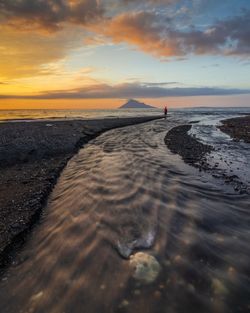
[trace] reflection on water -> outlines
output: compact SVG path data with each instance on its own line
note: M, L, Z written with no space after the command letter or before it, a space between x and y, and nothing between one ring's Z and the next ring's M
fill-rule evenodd
M155 108L156 109L117 109L95 110L91 109L87 110L75 110L77 109L71 110L43 110L39 109L35 110L30 109L28 110L0 110L0 121L4 121L9 120L9 121L22 120L26 120L53 119L88 119L113 118L127 117L142 116L147 116L158 115L163 112L161 111L163 110Z
M140 125L110 131L97 138L83 149L70 161L50 198L47 213L22 252L0 284L0 296L1 312L7 313L28 312L42 313L115 312L189 312L200 313L247 312L250 307L249 286L249 195L236 195L229 187L220 185L217 180L183 163L179 157L170 153L164 143L165 132L183 120L171 117L166 121L160 120ZM159 272L149 284L137 279L132 264L138 250L154 257L148 259Z

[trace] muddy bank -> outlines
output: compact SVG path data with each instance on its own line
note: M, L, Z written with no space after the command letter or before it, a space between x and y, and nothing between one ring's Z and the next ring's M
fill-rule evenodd
M0 268L9 263L16 248L20 246L33 226L39 219L43 207L46 202L48 196L56 182L59 175L69 159L86 143L104 131L114 128L150 121L162 117L139 117L137 118L120 118L102 120L74 121L44 121L0 123Z
M215 178L224 180L224 183L232 186L236 193L243 194L250 194L250 190L248 185L242 182L237 175L227 174L225 170L221 169L218 162L211 162L210 155L213 160L214 156L210 153L215 151L213 147L210 145L203 144L194 137L188 134L188 131L191 129L192 125L181 125L171 129L167 134L165 138L165 143L172 153L178 154L183 158L184 162L197 168L201 171L205 171L211 174ZM224 161L228 164L229 168L231 164L221 158L220 157L220 161Z
M250 143L250 115L247 115L249 116L235 118L224 120L222 121L222 125L217 127L219 128L219 129L232 137L233 139L238 140L242 140L246 142L246 143Z
M167 134L165 138L165 142L170 151L181 156L186 163L203 168L205 168L204 156L208 153L212 151L212 147L209 145L205 145L189 135L188 132L191 129L192 125L182 125L172 128Z

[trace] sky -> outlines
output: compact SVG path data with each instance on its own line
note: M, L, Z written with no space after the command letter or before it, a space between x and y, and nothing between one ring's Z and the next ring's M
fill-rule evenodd
M0 0L0 109L26 109L30 108L61 109L92 109L116 108L128 99L134 98L159 107L167 104L171 107L202 106L250 106L250 0L143 0Z

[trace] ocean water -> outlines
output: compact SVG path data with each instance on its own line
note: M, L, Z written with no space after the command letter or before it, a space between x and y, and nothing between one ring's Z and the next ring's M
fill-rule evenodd
M147 110L141 109L117 109L113 110L0 110L0 121L13 120L11 121L17 120L21 120L54 119L90 119L111 118L115 118L151 115L158 115L163 111L159 109L145 109Z
M250 145L233 141L217 129L220 120L239 115L239 110L201 110L171 111L168 118L109 131L90 142L69 161L49 199L42 221L35 229L23 250L10 267L0 283L0 306L3 313L117 313L230 313L244 313L250 310L250 271L249 194L238 194L232 185L225 184L224 180L216 178L184 163L180 157L171 153L164 143L165 134L173 127L194 121L192 133L200 140L215 146L214 157L216 153L232 162L229 168L219 167L233 175L240 163L243 170L236 172L240 179L250 186ZM150 282L138 278L130 261L138 251L154 257L159 266L159 273Z
M158 115L163 113L163 109L157 108L155 109L125 109L103 110L39 110L0 110L0 121L4 121L9 120L9 121L22 120L53 119L90 119L131 117L138 116ZM169 112L170 114L177 113L175 114L193 115L202 113L203 114L231 114L246 113L250 113L250 107L244 107L242 108L196 108L174 109L170 109Z

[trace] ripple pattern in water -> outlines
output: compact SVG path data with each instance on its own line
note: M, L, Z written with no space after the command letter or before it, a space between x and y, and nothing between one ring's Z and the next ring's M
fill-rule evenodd
M117 312L200 312L248 312L249 304L249 197L245 195L235 195L219 185L216 179L203 174L183 163L178 156L172 155L167 149L163 140L167 130L179 123L171 117L167 122L157 121L107 132L90 143L73 158L65 169L48 203L47 213L13 266L9 270L0 285L0 296L1 312L7 313L30 312L40 313ZM127 259L130 254L144 249L159 262L161 270L156 280L150 284L145 285L134 279Z

